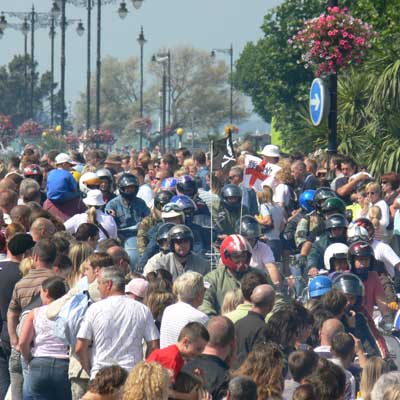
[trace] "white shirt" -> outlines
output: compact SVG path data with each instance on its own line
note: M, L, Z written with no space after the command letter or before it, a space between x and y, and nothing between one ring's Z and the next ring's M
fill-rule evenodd
M283 223L285 216L284 209L280 206L276 204L261 204L260 209L260 213L262 217L270 215L272 219L274 226L272 229L267 231L264 235L270 240L280 240L281 227Z
M253 247L252 251L252 255L250 263L250 266L265 271L265 265L267 264L275 261L273 253L270 247L270 246L263 242L258 240L255 246Z
M290 194L289 187L285 184L280 183L276 186L273 197L273 202L276 203L283 204L284 206L288 206L290 201Z
M149 184L146 183L142 185L139 188L137 195L137 197L141 198L144 201L149 208L153 207L154 193Z
M183 327L190 322L198 322L204 325L206 325L209 319L207 315L193 307L189 304L184 302L178 302L178 303L168 306L164 311L161 323L160 334L160 347L161 349L177 343L179 335Z
M159 339L159 334L150 311L146 306L124 295L118 295L109 297L91 305L88 309L85 315L78 333L77 337L93 341L92 352L92 367L90 376L92 380L99 370L103 367L117 364L129 371L139 362L143 359L142 339L148 342Z
M371 244L371 246L374 252L375 259L383 262L387 271L392 278L395 274L394 266L400 263L400 259L391 247L387 244L381 241L374 239Z
M96 219L98 223L102 225L102 226L108 233L110 238L117 238L117 226L114 219L111 215L106 214L97 208L96 213ZM74 234L82 223L88 223L87 218L88 216L86 212L81 214L77 214L70 218L66 221L64 223L66 229L69 233ZM100 228L99 231L99 241L103 240L107 238Z

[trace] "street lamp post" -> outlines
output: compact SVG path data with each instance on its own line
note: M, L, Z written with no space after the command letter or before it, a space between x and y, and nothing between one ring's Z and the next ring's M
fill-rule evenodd
M51 23L50 31L49 34L51 41L51 84L50 105L50 109L51 119L50 117L51 122L50 124L52 128L54 125L54 40L56 32L55 31L55 23L54 18L53 16Z
M233 45L231 44L230 48L224 49L212 49L211 54L212 57L215 57L216 53L220 53L227 54L230 56L230 122L232 125L233 121Z
M143 73L144 71L143 64L143 52L144 44L146 43L146 39L145 39L143 30L143 26L142 25L141 30L137 40L139 44L140 48L140 117L142 120L143 116L143 89L144 77ZM141 128L140 130L140 149L142 149L143 143L143 133Z
M164 153L166 150L166 125L167 119L166 121L167 107L167 70L168 64L170 57L170 53L157 54L153 56L152 59L153 62L156 62L162 65L162 77L161 106L162 104L161 111L161 129L160 129L162 137L162 149Z

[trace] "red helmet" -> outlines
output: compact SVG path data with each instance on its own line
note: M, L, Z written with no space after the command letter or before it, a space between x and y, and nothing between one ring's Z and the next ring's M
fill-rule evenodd
M35 164L33 164L26 166L23 170L23 174L26 178L30 177L34 175L43 175L39 165Z
M365 218L358 218L358 219L354 221L354 223L365 228L368 232L369 236L369 240L371 240L374 238L375 230L375 229L372 223L369 219Z
M246 270L249 266L250 261L252 253L252 249L247 239L242 236L243 235L233 234L225 238L221 244L220 249L220 254L223 264L231 270L235 272L241 272ZM246 262L237 262L233 260L232 256L239 256L244 253L247 253Z

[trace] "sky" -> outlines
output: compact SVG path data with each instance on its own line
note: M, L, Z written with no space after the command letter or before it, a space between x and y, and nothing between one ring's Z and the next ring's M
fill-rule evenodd
M129 13L125 20L120 19L117 12L119 0L102 0L105 4L102 9L102 57L109 55L123 60L131 56L140 56L137 38L142 25L147 42L144 48L145 64L149 62L152 55L162 48L171 48L177 46L191 46L198 49L209 50L213 48L227 48L233 44L235 58L239 56L240 52L248 41L255 41L263 36L260 27L267 11L282 1L278 0L145 0L139 10L134 9L130 0L126 0ZM75 26L68 28L66 38L66 103L75 102L80 92L85 89L86 69L86 53L87 49L86 34L82 37L76 35ZM7 64L16 53L23 54L23 35L14 29L7 29L0 41L0 65ZM35 56L41 72L50 69L50 41L47 28L35 31ZM0 0L0 11L30 11L33 3L38 12L48 12L51 8L51 0ZM66 14L68 18L77 19L81 18L86 28L86 8L75 7L72 3L67 3ZM95 71L96 29L95 31L96 11L92 12L92 71ZM56 60L55 75L58 82L60 74L60 32L57 31L55 56ZM8 22L18 22L16 18L7 17ZM218 54L218 57L229 59L227 55Z

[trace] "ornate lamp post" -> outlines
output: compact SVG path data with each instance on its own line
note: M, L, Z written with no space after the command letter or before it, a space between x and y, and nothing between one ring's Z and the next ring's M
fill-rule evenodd
M140 47L140 117L142 120L143 116L143 85L144 81L143 70L143 49L144 45L146 42L146 40L144 36L143 27L141 27L141 31L139 35L137 40ZM140 133L140 149L142 149L143 143L143 133L141 128Z
M230 56L230 122L232 125L233 121L233 45L231 44L230 48L226 49L212 49L211 54L212 57L215 57L216 53L220 53L227 54Z

